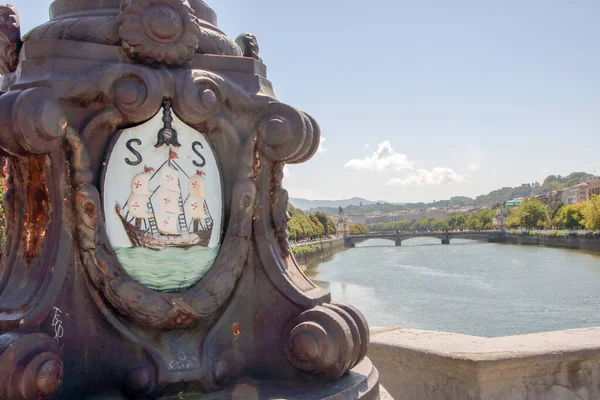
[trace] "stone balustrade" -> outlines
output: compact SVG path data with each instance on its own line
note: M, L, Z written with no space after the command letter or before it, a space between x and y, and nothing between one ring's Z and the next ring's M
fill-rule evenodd
M393 328L372 328L371 333L371 343L368 355L379 371L381 383L395 399L409 400L474 399L496 400L515 399L519 400L554 399L566 400L575 399L600 399L600 328L592 328L493 338L487 338L440 332Z

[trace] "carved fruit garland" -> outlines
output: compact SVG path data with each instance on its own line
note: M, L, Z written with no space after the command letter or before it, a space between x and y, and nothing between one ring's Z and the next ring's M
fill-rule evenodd
M122 5L121 13L118 18L119 26L119 34L122 40L122 46L129 56L145 64L152 64L163 63L170 66L179 66L191 59L198 48L201 30L196 18L195 12L185 0L131 0Z

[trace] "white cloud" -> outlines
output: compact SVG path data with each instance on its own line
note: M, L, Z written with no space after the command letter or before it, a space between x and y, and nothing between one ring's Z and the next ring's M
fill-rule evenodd
M467 179L464 175L460 175L450 168L438 167L432 170L418 169L405 178L398 178L392 179L387 182L387 185L392 186L399 186L416 185L420 186L431 185L449 185L463 182Z
M469 170L473 172L477 171L480 167L479 165L475 164L470 164L468 167Z
M363 145L364 150L365 149L369 149L371 148L371 144L369 143L367 143Z
M345 164L345 168L351 168L359 170L368 170L375 171L394 170L398 171L406 169L413 169L414 167L412 162L410 162L405 154L396 153L392 147L390 142L387 140L377 145L377 149L370 157L366 157L362 159L352 159Z
M320 137L320 142L319 147L317 151L317 154L324 155L328 150L325 146L325 142L328 140L324 137Z

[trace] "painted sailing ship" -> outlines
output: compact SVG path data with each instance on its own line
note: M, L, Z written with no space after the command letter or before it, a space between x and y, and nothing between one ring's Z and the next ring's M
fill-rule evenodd
M182 248L187 249L194 246L208 247L210 241L214 224L205 197L204 172L198 170L195 175L190 177L177 163L177 154L170 148L169 157L156 171L152 168L145 168L143 173L139 173L133 178L131 186L131 193L124 207L116 206L116 211L131 242L134 247L143 247L157 250L167 248ZM181 175L185 176L184 184L187 184L188 196L183 200ZM150 185L158 178L158 185L155 190L150 190Z

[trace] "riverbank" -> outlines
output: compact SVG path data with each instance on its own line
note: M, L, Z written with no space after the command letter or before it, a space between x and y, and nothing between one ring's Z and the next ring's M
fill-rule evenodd
M298 264L304 267L308 265L318 262L322 259L331 256L337 252L345 250L344 242L344 238L336 238L334 239L328 239L320 241L307 243L300 243L292 244L292 250Z
M550 247L574 249L600 252L600 233L596 232L588 233L566 232L534 232L506 233L503 239L497 241L509 244L533 245Z

